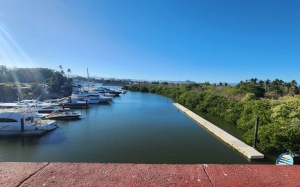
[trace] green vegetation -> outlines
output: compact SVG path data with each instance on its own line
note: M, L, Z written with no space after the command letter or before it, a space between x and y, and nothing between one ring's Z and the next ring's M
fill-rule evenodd
M207 82L200 84L195 83L185 84L177 84L164 82L162 83L157 82L147 83L146 82L133 84L123 88L133 91L156 93L172 98L177 102L197 113L205 112L222 118L227 121L231 122L245 132L243 136L245 142L251 145L253 144L255 120L259 117L259 126L257 148L262 151L289 150L300 150L300 99L299 90L296 81L286 82L277 79L273 81L268 80L264 81L259 81L255 78L232 86L228 85L227 83L211 84Z
M87 78L78 76L70 78L71 69L67 69L67 76L61 64L59 67L59 71L54 70L45 68L14 68L10 69L5 66L0 65L0 102L9 102L26 99L50 99L47 97L69 96L72 90L73 78L75 79L87 81ZM96 83L101 83L105 85L118 85L120 86L128 84L130 80L108 79L103 79L90 78L89 81ZM47 91L51 92L47 96L44 93Z
M45 68L17 68L9 69L4 66L0 65L0 100L5 102L8 101L12 101L18 99L28 99L40 97L40 100L43 96L43 94L46 90L52 92L57 93L61 93L61 94L70 92L72 88L72 79L66 77L63 70L61 66L60 67L61 71L57 71ZM68 72L72 71L68 69Z

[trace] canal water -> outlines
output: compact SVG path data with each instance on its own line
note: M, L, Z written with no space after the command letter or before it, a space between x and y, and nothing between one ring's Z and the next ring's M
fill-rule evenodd
M274 160L268 158L260 161L250 161L228 146L200 126L173 106L173 101L169 98L154 94L149 93L129 92L114 98L109 104L100 104L90 105L89 109L85 109L73 110L82 113L81 119L73 121L57 121L60 127L38 138L29 137L19 138L0 138L0 162L86 162L109 163L137 163L160 164L164 163L169 164L239 164L266 163L274 164Z

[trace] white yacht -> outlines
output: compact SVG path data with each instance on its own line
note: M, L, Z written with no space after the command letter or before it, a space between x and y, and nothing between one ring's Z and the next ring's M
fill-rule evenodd
M126 93L126 91L121 89L111 89L103 87L98 87L92 90L98 93L101 93L106 95L109 94L113 94L113 96L116 96L122 93Z
M113 97L105 96L95 93L84 93L80 92L82 93L72 93L71 98L77 100L79 102L86 102L86 100L88 104L96 104L110 101L114 98Z
M27 107L31 105L23 105L20 107L19 105L15 104L17 106L13 106L13 104L10 104L10 106L5 108L0 109L0 131L9 130L25 130L23 131L30 130L52 130L58 128L58 126L55 121L51 120L42 120L43 115L38 114L35 109L34 109L30 107ZM22 121L23 119L23 123L22 125Z
M55 104L45 104L41 105L37 105L36 108L37 112L40 113L47 113L45 114L50 113L56 111L61 112L65 112L70 111L70 108L63 107L56 105L58 104L53 105Z
M92 94L88 92L90 91L75 91L71 94L71 98L78 98L87 97Z
M53 112L46 116L44 117L47 119L53 119L66 120L79 119L81 115L81 113L75 112L65 111L67 112Z

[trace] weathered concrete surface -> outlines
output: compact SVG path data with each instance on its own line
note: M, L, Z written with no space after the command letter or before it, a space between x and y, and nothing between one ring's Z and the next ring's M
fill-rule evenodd
M13 186L17 186L25 181L41 169L47 165L47 163L23 163L13 162L15 163L0 162L0 186L7 187Z
M300 170L300 166L252 165L233 165L211 164L178 165L160 164L116 164L94 163L31 163L5 162L0 164L0 186L10 187L15 186L58 186L62 187L67 186L203 186L207 187L212 186L216 187L221 186L235 186L239 187L250 186L300 186L300 180L299 176Z

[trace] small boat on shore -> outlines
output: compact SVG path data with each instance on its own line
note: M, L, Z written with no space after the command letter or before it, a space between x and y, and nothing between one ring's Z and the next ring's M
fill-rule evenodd
M53 112L50 114L44 117L47 119L65 120L70 120L79 119L81 115L81 113L75 112L65 111L67 112Z
M276 161L276 165L292 165L294 164L294 160L293 156L290 152L286 152L281 154L280 154Z

